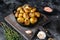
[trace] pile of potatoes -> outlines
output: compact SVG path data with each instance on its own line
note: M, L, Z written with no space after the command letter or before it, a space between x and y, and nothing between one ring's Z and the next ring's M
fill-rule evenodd
M24 25L28 25L36 23L38 19L41 15L40 13L36 11L36 8L32 7L27 4L26 4L22 6L17 8L17 11L15 12L15 16L17 19L18 24L19 23L23 23Z

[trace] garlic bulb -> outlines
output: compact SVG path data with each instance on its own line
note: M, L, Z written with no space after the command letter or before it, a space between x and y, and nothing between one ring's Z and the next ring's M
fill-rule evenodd
M38 38L41 39L45 39L46 37L46 33L42 31L40 31L37 35Z

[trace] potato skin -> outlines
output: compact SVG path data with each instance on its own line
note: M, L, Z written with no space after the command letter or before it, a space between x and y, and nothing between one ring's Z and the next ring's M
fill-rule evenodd
M28 5L26 3L23 7L24 11L27 13L29 13L32 8Z
M35 17L35 14L33 13L29 13L30 18L31 17Z
M24 9L25 13L29 13L31 11L25 8Z
M35 12L35 15L36 17L40 17L41 14L39 12Z
M24 22L24 18L20 17L21 18L17 18L18 23L23 23Z
M29 10L30 10L33 8L27 4L26 4L22 7Z
M24 13L23 16L23 18L28 19L29 19L29 18L28 14Z
M24 16L23 15L21 12L18 16L19 18Z
M17 11L15 14L15 17L18 17L19 13Z
M24 13L24 10L22 9L21 8L20 13Z
M37 22L37 18L30 18L30 22L33 24Z
M24 24L26 25L30 25L30 21L25 19Z
M33 12L37 11L36 10L36 8L34 8L30 11Z
M17 10L18 13L21 9L22 11L22 7L18 7Z

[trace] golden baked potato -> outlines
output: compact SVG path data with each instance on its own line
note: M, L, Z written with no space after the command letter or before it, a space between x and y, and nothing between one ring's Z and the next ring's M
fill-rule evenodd
M36 17L40 17L41 14L39 12L35 12L35 15Z
M24 16L23 15L21 12L18 16L19 18Z
M20 13L24 13L24 10L22 9L21 8Z
M36 10L36 8L34 8L30 11L33 12L37 11Z
M29 13L30 18L31 17L35 17L35 13Z
M25 25L29 25L30 24L30 20L26 20L26 18L24 22Z
M15 17L18 17L19 13L17 11L15 14Z
M17 9L18 13L22 8L23 7L18 7Z
M24 22L24 18L22 17L18 18L17 17L17 21L20 23L23 23Z
M23 18L28 19L29 19L29 15L25 13L23 14Z
M37 22L37 18L30 18L30 22L33 24Z

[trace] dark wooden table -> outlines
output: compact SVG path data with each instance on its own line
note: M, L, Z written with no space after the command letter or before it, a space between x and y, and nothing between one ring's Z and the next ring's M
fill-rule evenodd
M2 22L2 21L5 22L4 17L5 17L11 13L12 13L16 6L17 7L18 5L21 5L23 2L19 0L0 0L0 22ZM48 1L47 0L44 3L48 2L48 6L49 6L59 12L55 12L57 14L60 15L60 1L59 0L55 0L56 1L48 0ZM30 4L34 6L35 4L36 3L37 6L35 6L39 8L38 6L40 5L37 5L37 4L39 4L39 2L41 2L41 1L38 1L38 3L36 1L35 2L33 2L35 0L31 1L29 0L30 2L27 3L33 2L33 3ZM2 35L2 38L4 38L3 34L4 35L3 30L0 31L1 34L0 35ZM59 34L58 35L55 35L56 38L57 38L58 40L60 40L59 38L60 38ZM24 1L25 2L28 1L28 0ZM56 4L53 3L55 2ZM43 4L43 1L42 4ZM39 10L42 11L39 9ZM54 33L57 34L57 33ZM50 3L50 2L52 2ZM50 31L52 31L50 30ZM1 28L2 29L2 28Z

